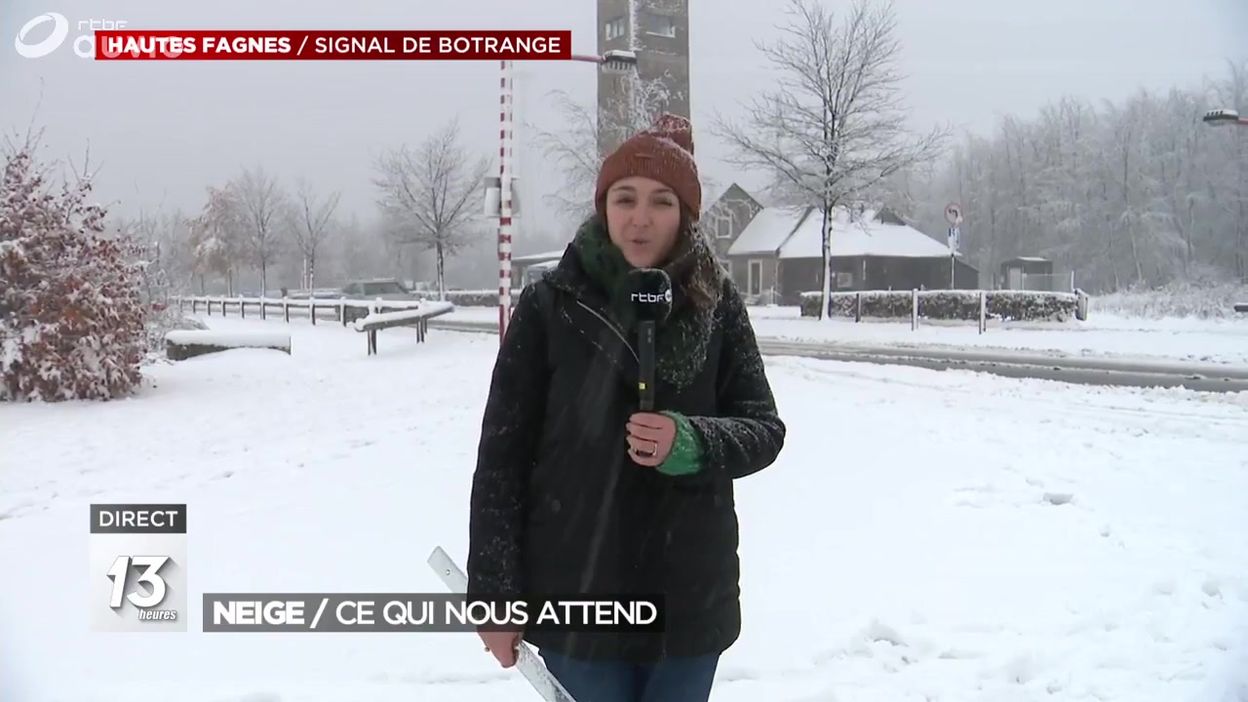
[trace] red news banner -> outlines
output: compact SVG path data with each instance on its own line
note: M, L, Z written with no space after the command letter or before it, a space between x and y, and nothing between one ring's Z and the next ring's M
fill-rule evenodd
M95 60L567 60L571 58L571 32L566 30L550 31L520 30L416 30L412 31L328 30L126 30L96 30Z

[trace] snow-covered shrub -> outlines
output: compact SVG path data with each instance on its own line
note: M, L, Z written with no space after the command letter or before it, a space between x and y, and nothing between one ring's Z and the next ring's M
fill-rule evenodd
M144 354L144 310L140 294L141 273L126 237L104 237L106 209L86 202L91 189L89 180L65 185L55 194L34 161L31 144L6 154L0 190L0 400L110 399L127 394L140 382L139 366Z
M1074 293L1066 293L1031 291L996 290L988 292L986 303L988 317L1008 321L1069 321L1075 319L1078 305L1078 295Z
M971 321L979 319L980 309L980 296L979 291L955 290L951 291L923 291L919 293L919 315L925 318L951 320L964 320ZM907 294L907 305L905 314L909 316L909 294ZM987 304L988 312L991 315L992 305Z
M185 316L179 312L176 304L157 309L153 309L148 315L145 327L145 348L148 353L163 353L165 346L165 337L168 332L180 330L203 330L208 328L205 324L195 319Z
M988 291L986 295L986 313L989 318L1005 320L1026 320L1067 321L1076 318L1078 296L1074 294L1031 291ZM829 315L854 318L860 296L862 317L879 318L910 318L913 309L912 290L831 293L829 301ZM958 320L978 320L980 302L978 290L932 290L919 292L919 317L927 319ZM821 292L807 292L801 295L801 316L818 316Z

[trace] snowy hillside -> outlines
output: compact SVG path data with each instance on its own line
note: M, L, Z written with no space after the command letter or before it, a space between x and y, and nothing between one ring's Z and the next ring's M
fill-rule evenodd
M745 633L722 662L712 700L734 701L989 702L1117 700L1133 702L1241 702L1248 691L1248 396L1090 388L976 375L781 358L767 364L789 439L777 465L737 484L742 533ZM202 592L441 592L423 561L440 544L463 562L469 483L496 336L435 331L419 346L408 329L381 332L379 356L366 357L364 336L334 325L203 319L221 332L286 327L292 334L292 354L241 349L147 369L151 382L139 398L111 403L0 405L0 554L12 568L0 593L0 701L157 699L212 702L537 700L517 674L500 671L470 634L206 634L199 630ZM86 577L90 502L186 502L189 510L189 631L159 636L88 633Z

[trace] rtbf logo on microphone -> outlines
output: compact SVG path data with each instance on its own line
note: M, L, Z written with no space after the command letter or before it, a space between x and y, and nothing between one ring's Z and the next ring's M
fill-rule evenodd
M632 293L631 298L632 302L653 303L666 303L670 304L672 301L672 292L670 288L661 293L656 293L636 292Z
M90 531L89 609L92 631L186 631L187 593L186 552L186 504L92 504Z

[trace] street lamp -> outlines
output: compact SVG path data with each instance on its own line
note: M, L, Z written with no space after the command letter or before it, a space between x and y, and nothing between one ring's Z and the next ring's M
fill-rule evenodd
M1202 118L1203 122L1215 127L1233 125L1248 126L1248 117L1242 117L1235 109L1215 109L1207 112ZM1242 252L1236 252L1236 266L1242 277L1244 269L1242 265ZM1235 307L1236 311L1245 311L1248 307L1248 303L1237 303ZM1242 219L1243 212L1241 204L1240 214ZM1242 184L1243 171L1240 171Z
M605 73L620 74L627 74L636 68L637 64L636 53L630 50L611 50L604 53L601 57L597 56L573 55L571 60L599 63Z
M500 98L500 143L498 256L499 264L499 335L501 344L511 316L512 229L513 207L512 195L513 97L512 61L504 59L501 63ZM625 74L636 69L637 59L635 52L628 50L610 50L601 55L571 55L571 60L596 64L606 73Z
M1248 117L1241 117L1237 111L1232 109L1216 109L1208 112L1204 115L1202 121L1212 126L1225 126L1234 124L1241 126L1248 126Z

